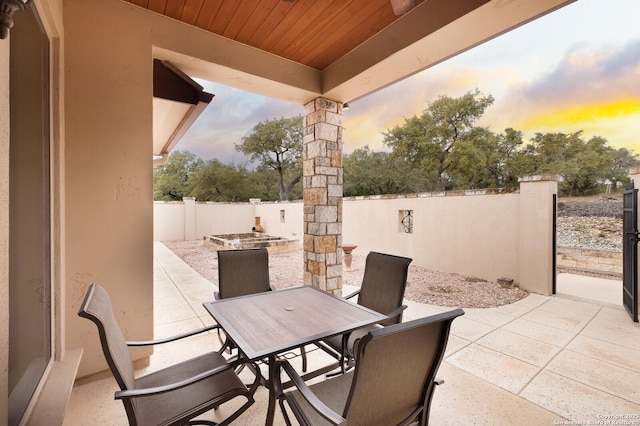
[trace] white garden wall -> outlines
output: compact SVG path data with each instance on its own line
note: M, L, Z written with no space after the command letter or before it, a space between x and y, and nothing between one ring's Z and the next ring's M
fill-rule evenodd
M522 179L520 192L504 193L485 191L460 191L393 196L353 197L343 199L343 243L357 244L356 254L378 251L412 258L414 264L435 270L494 280L501 277L513 278L514 282L527 290L550 295L551 287L553 247L553 196L557 191L557 182L554 177L543 176ZM250 232L258 216L266 234L303 240L303 202L263 203L202 203L188 197L182 202L154 202L154 241L200 239L207 235ZM412 232L408 233L400 221L409 210L413 218Z

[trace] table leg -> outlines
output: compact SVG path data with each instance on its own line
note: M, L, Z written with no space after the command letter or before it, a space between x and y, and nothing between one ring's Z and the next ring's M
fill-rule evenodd
M275 382L276 367L275 366L275 354L268 357L268 386L269 393L268 406L267 417L265 422L266 426L272 426L274 422L275 411L276 405L276 399L275 390L273 385Z

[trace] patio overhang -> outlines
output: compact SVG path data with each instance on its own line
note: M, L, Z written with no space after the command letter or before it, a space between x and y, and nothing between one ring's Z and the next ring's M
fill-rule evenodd
M167 24L178 33L186 31L184 26L195 27L208 35L194 39L190 45L167 39L153 51L156 58L169 61L189 75L271 97L303 105L320 96L344 103L359 99L566 5L576 0L429 0L419 2L413 9L401 16L395 16L388 0L348 0L327 4L305 0L275 2L263 0L220 2L221 6L211 6L202 2L199 8L159 8L155 3L141 0L123 0L172 18ZM318 10L318 3L324 4L323 10ZM350 11L353 16L342 16Z

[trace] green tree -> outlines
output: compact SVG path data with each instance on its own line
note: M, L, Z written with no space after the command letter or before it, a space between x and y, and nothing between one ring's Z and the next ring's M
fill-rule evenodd
M261 166L275 170L278 176L279 197L281 201L288 200L292 189L302 179L302 159L303 145L302 138L303 132L301 115L291 118L284 118L264 121L257 124L249 135L243 138L240 144L235 145L237 150L249 155L252 161L257 162ZM289 176L289 184L285 183L285 176Z
M424 191L425 178L415 178L421 171L412 169L409 163L403 160L392 157L388 152L372 152L368 146L354 150L351 154L343 156L343 169L344 177L343 192L345 196L360 196L384 194L392 194Z
M250 172L243 166L228 165L221 163L218 159L210 160L197 172L192 177L193 189L190 195L201 201L221 201L232 202L247 201L260 189L255 186L255 182L250 179Z
M391 148L394 156L410 162L421 169L426 174L435 174L436 180L435 184L438 191L446 189L449 170L452 165L451 155L463 141L470 141L474 134L474 124L483 114L487 107L493 103L494 99L491 95L485 97L477 90L456 98L441 96L435 101L429 104L420 117L415 116L405 120L404 125L395 127L384 133L384 143Z
M630 153L626 150L617 150L611 147L605 138L595 136L586 141L581 136L581 131L570 134L556 133L536 134L520 155L518 167L522 175L549 174L556 174L562 177L558 187L561 193L569 196L594 194L600 192L608 180L614 183L621 182L628 173L628 168L638 163L637 156Z
M191 179L194 173L204 166L204 162L193 154L187 151L174 151L170 155L165 164L154 168L153 180L154 188L154 200L161 201L180 201L185 197L190 196L193 185Z
M612 166L610 170L608 170L606 177L611 183L612 192L615 192L630 180L629 175L629 167L640 166L640 161L637 155L624 148L620 148L618 149L613 149L611 153L612 157Z

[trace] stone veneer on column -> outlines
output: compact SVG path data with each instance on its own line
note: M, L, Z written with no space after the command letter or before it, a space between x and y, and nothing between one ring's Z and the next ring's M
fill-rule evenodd
M342 242L342 211L343 181L342 158L342 104L323 98L318 98L305 105L304 130L303 173L304 223L304 284L313 286L339 296L342 292L342 254L340 249Z

